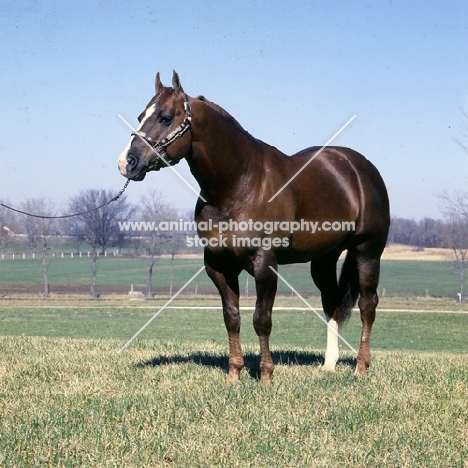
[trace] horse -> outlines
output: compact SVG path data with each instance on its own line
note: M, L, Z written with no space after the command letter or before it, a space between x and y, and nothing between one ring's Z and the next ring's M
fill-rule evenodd
M184 91L178 75L174 70L171 87L164 87L157 72L155 83L155 94L139 117L139 125L118 160L118 166L122 175L131 180L142 181L148 172L174 165L185 159L201 190L195 208L195 219L200 240L204 239L204 262L207 272L220 294L229 347L228 379L238 380L244 364L240 338L239 287L238 275L244 269L255 279L256 297L253 324L260 346L260 380L266 383L271 380L275 367L271 355L269 341L272 328L272 312L278 283L278 265L310 262L310 274L319 290L327 324L327 341L323 369L334 372L339 356L338 338L341 327L348 319L357 301L362 323L361 339L356 361L355 375L364 375L371 364L370 340L378 302L378 289L381 256L386 244L390 220L388 195L383 179L374 165L358 152L346 147L310 147L290 156L250 135L227 111L204 97L190 97ZM346 255L338 278L337 261L346 249ZM338 229L346 222L349 229Z

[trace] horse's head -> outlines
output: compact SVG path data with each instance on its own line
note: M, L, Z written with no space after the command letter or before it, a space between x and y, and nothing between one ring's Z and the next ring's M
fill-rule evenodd
M129 179L139 181L143 180L148 171L159 170L163 167L176 164L184 157L188 155L191 149L191 141L190 128L191 120L190 107L187 96L183 90L177 73L174 71L172 83L174 88L164 87L161 82L159 72L156 76L156 94L139 117L140 124L137 130L133 132L129 143L118 159L118 164L121 174Z

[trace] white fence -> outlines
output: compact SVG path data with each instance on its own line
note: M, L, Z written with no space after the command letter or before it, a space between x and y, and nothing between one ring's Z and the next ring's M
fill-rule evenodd
M42 258L42 254L36 252L20 253L2 253L0 258L3 260L31 259L38 259ZM47 255L48 257L57 258L73 258L92 257L92 252L88 251L86 252L81 252L77 253L71 252L48 252ZM113 251L109 256L121 256L117 251ZM108 252L106 251L102 256L98 251L96 256L101 256L108 257Z

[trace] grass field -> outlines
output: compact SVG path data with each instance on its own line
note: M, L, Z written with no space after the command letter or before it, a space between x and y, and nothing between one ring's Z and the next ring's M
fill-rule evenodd
M147 322L160 308L165 300L143 301L131 301L124 298L107 301L64 301L59 298L53 301L7 300L0 301L0 334L18 336L37 336L127 340ZM468 341L465 336L468 329L468 313L438 313L433 310L442 308L439 300L431 302L420 300L405 308L425 307L428 312L379 312L374 326L372 348L387 350L468 352ZM227 341L219 300L215 298L182 298L171 303L170 308L166 310L140 335L138 339L156 339L163 342L172 341L209 342L225 345ZM272 343L277 346L313 347L324 350L325 345L325 326L311 310L304 310L304 304L297 299L291 298L277 301L278 308L273 313ZM257 338L252 325L253 299L242 306L242 341L247 344L257 344ZM355 348L359 346L361 323L357 311L341 333ZM193 306L198 309L187 308L188 302ZM319 306L317 299L312 305Z
M319 351L313 348L272 349L278 364L272 386L264 387L254 378L258 361L256 347L246 346L247 366L239 385L229 384L225 379L226 364L225 347L211 342L164 342L143 339L119 356L115 351L122 343L118 340L67 339L28 337L1 337L0 466L167 467L322 467L335 466L358 467L465 467L468 456L468 355L375 351L372 370L367 377L358 379L353 376L353 358L348 354L332 375L318 368Z
M320 371L324 348L324 326L311 311L285 309L299 306L293 299L280 299L273 318L272 351L277 368L272 385L265 388L258 381L258 344L252 328L249 304L242 312L246 367L239 385L226 383L227 341L220 309L212 309L213 298L200 298L191 301L202 309L183 308L184 297L174 303L177 308L165 310L121 355L116 352L158 309L165 300L131 301L127 298L97 301L56 298L38 301L27 298L0 301L0 415L0 466L124 466L313 467L338 466L465 467L468 454L468 344L466 340L468 314L427 312L379 312L373 336L373 365L368 376L358 379L353 376L355 354L341 345L342 358L334 375ZM358 347L360 322L356 313L342 333L352 345ZM441 308L440 301L419 300L416 307Z
M448 263L434 260L397 260L383 259L379 292L383 295L393 297L413 297L417 296L448 297L455 298L459 288L457 276ZM148 262L140 258L101 257L98 261L97 288L101 294L124 293L128 292L132 283L136 290L145 291ZM8 258L0 262L0 295L7 295L21 293L39 293L42 289L42 267L39 259ZM91 281L91 258L72 258L68 257L56 258L49 263L49 280L52 292L65 293L89 293ZM304 296L318 295L318 291L311 279L308 264L280 266L279 272ZM203 264L202 258L176 258L174 269L174 291L181 287ZM170 260L162 257L156 264L154 274L154 289L157 294L169 294ZM216 291L210 279L204 272L187 289L187 293L202 292L215 295ZM253 280L245 272L240 275L241 290L248 288L252 295L254 286ZM279 294L290 294L289 288L279 280L278 287Z
M57 467L330 467L468 467L468 316L466 303L458 304L451 298L424 297L426 287L432 295L445 296L454 280L442 261L405 259L385 259L381 281L387 292L381 300L372 338L373 364L365 378L354 378L355 353L341 343L341 358L334 374L321 371L325 344L325 325L281 284L273 315L272 350L276 369L272 384L265 387L258 382L258 341L252 326L253 296L242 298L242 340L247 364L238 384L227 383L227 339L217 295L194 295L194 285L165 309L121 355L117 351L169 299L167 285L169 262L161 258L155 283L162 294L150 300L110 292L144 282L146 264L141 260L104 258L99 264L98 282L106 293L96 301L82 295L54 295L46 299L30 294L4 296L0 301L0 467L52 466ZM0 287L4 291L13 284L40 285L40 267L35 260L0 261ZM90 264L83 259L55 259L51 264L52 285L87 284ZM305 265L281 268L280 272L318 308L320 304ZM178 259L176 263L174 291L200 267L201 259ZM356 311L342 333L354 348L359 346L360 320ZM211 287L204 272L196 279L199 291Z

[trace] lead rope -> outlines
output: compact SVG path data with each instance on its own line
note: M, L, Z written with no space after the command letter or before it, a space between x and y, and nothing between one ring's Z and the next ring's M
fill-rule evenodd
M56 216L52 216L38 215L19 210L4 204L5 203L0 203L0 205L10 210L24 215L36 218L47 219L60 219L69 218L86 214L97 210L113 202L118 200L122 195L130 182L128 178L123 188L111 199L105 203L97 207L88 210L83 212L66 215Z

